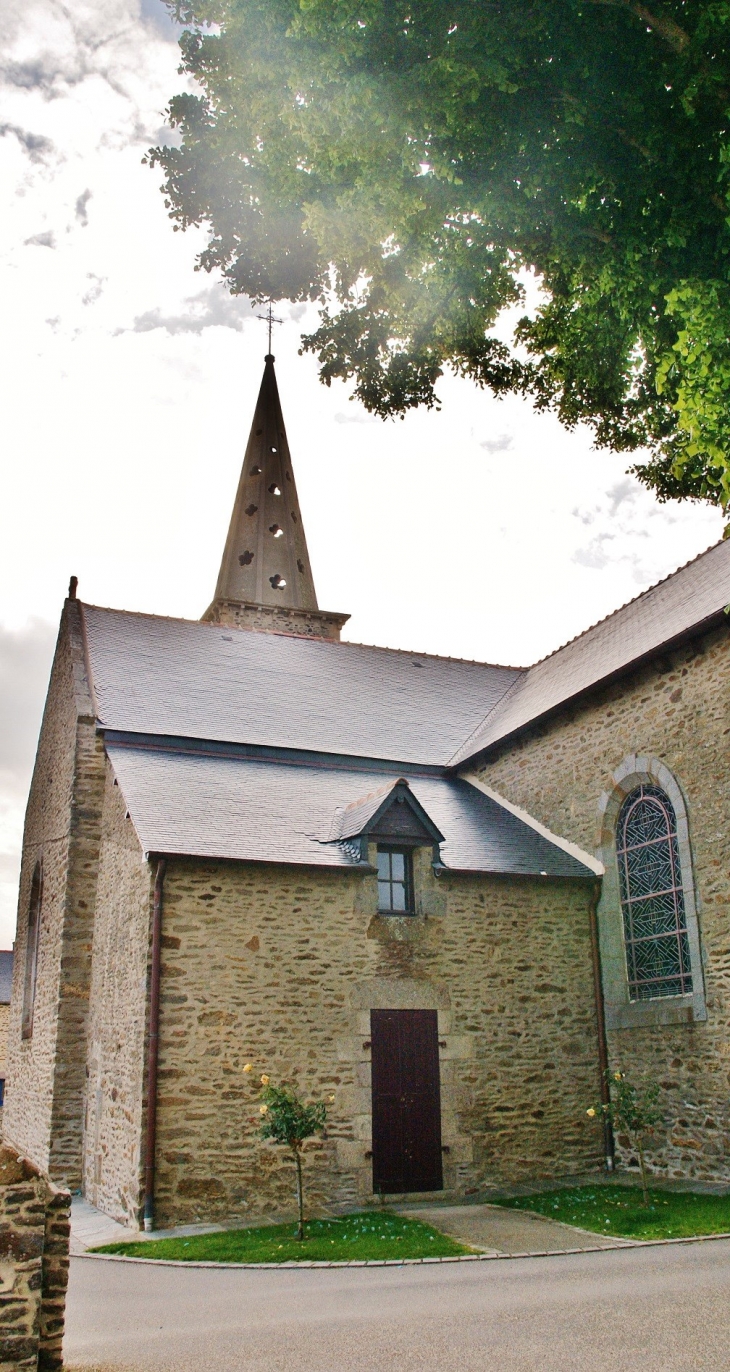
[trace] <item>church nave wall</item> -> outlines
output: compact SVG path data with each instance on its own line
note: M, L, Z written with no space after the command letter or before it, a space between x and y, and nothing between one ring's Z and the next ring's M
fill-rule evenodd
M730 1141L730 833L730 631L721 628L561 712L554 720L534 727L480 764L480 774L488 785L554 831L595 852L600 831L600 798L613 790L613 774L631 754L654 757L667 767L681 788L686 803L703 955L707 1021L608 1030L612 1066L658 1078L665 1088L667 1131L656 1137L651 1160L657 1172L674 1177L726 1178ZM603 895L599 921L613 918ZM653 1006L669 1005L668 1000L648 1002Z
M96 732L86 680L78 605L67 601L61 622L27 809L20 883L18 925L9 1035L7 1092L3 1123L4 1137L56 1181L73 1187L80 1184L80 1128L91 939L98 852L100 803L103 786L103 750ZM36 987L31 1037L21 1038L28 923L33 874L40 860L43 874Z
M307 1197L312 1209L360 1204L372 1200L369 1008L438 1008L440 1039L445 1188L455 1194L471 1193L498 1182L573 1174L600 1166L601 1140L584 1113L599 1089L592 991L586 882L434 876L426 859L419 866L422 913L409 917L378 916L375 878L348 872L175 860L169 862L164 893L156 1225L290 1213L294 1202L294 1171L285 1151L260 1141L257 1084L262 1071L274 1081L291 1080L310 1098L334 1097L325 1138L306 1145Z
M136 1227L141 1199L140 1161L142 1133L151 901L154 871L144 857L111 766L107 761L94 929L83 1119L83 1191L88 1200L113 1217Z

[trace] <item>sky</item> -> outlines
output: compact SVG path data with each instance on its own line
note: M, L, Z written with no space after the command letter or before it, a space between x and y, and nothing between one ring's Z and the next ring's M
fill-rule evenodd
M79 577L79 597L97 604L198 619L212 597L266 349L265 329L247 300L231 298L216 279L194 270L205 232L175 233L164 207L159 175L141 161L150 145L172 139L164 124L167 100L186 83L178 73L177 35L160 0L74 0L73 7L51 0L5 0L0 65L0 185L7 189L0 221L2 352L2 500L0 504L0 948L13 942L23 815L59 616L71 574ZM445 376L439 387L441 409L386 422L370 418L341 382L325 389L317 380L315 359L298 356L300 334L316 323L315 310L283 303L274 343L281 396L320 607L352 614L343 636L357 641L493 662L525 665L548 653L711 545L722 535L720 513L699 505L660 505L625 472L626 458L593 450L587 430L570 433L517 397L498 401L465 380Z

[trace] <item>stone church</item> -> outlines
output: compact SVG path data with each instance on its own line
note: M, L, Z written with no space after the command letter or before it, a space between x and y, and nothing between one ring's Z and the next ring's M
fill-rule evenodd
M291 1167L280 1151L259 1138L255 1082L262 1071L330 1104L326 1132L305 1149L311 1206L358 1207L379 1194L468 1197L507 1183L572 1176L635 1160L585 1112L599 1099L606 1066L661 1081L664 1123L652 1140L650 1166L664 1177L726 1178L730 1122L730 542L720 544L528 670L341 642L346 615L318 609L273 364L268 355L213 602L198 623L81 604L73 581L64 608L26 814L3 1130L12 1146L132 1229L288 1212L293 1204Z

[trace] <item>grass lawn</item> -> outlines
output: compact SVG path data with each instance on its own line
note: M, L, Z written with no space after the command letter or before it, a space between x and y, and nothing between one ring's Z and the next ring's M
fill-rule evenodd
M503 1207L530 1211L595 1232L637 1239L688 1237L716 1233L730 1233L730 1196L650 1191L650 1208L643 1207L641 1188L610 1185L588 1185L519 1197L499 1202Z
M296 1223L245 1229L235 1229L195 1236L111 1244L91 1251L138 1257L179 1260L232 1262L341 1261L455 1256L471 1251L426 1224L385 1212L370 1211L331 1220L307 1221L305 1241L295 1239Z

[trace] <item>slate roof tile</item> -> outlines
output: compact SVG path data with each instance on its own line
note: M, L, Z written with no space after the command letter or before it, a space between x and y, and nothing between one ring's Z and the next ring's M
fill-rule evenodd
M114 730L301 749L439 765L444 764L520 674L520 670L345 643L309 639L83 606L83 613L99 721Z
M463 779L395 773L379 776L341 768L313 767L230 756L182 753L169 749L145 748L109 743L107 750L144 852L347 869L353 865L354 849L332 839L334 814L363 796L364 788L383 791L404 774L416 798L444 836L440 854L445 865L453 870L525 875L592 877L590 870Z
M501 698L486 710L483 722L450 759L455 767L604 680L611 678L721 613L730 600L730 539L714 546L682 568L520 675Z

